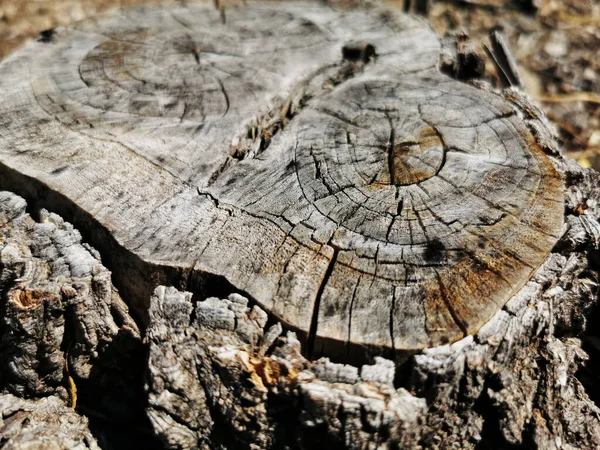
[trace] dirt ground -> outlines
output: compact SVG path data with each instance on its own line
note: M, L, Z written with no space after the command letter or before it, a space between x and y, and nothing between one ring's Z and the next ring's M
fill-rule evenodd
M451 1L430 0L427 14L433 26L440 34L453 33L467 33L475 43L485 42L491 29L500 29L508 39L512 50L520 66L520 75L527 89L542 105L548 116L556 126L564 149L583 166L600 169L600 51L600 2L593 0L458 0ZM183 0L0 0L0 59L19 47L23 42L36 36L42 31L76 21L111 8L119 8L141 3L186 3ZM421 0L383 0L391 6L403 10L414 11ZM494 80L493 68L486 65L490 80ZM482 56L485 51L479 46Z

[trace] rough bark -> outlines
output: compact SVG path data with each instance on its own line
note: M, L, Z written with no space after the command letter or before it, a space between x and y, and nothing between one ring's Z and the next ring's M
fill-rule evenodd
M82 401L91 411L128 423L143 420L144 397L142 387L144 355L138 328L129 314L127 307L112 284L110 272L102 266L98 252L82 241L79 232L55 214L40 210L37 223L27 214L25 200L7 192L0 192L0 369L0 386L2 391L24 398L59 396L48 404L16 403L15 408L39 412L38 423L56 402L74 407ZM11 426L0 434L11 438ZM15 400L10 396L5 398L9 406Z
M36 400L26 400L10 394L0 395L0 445L3 449L20 450L38 449L44 450L72 449L77 450L90 449L95 450L100 448L88 428L88 420L67 407L62 400L55 396L46 397Z
M105 415L122 422L122 405L114 403L116 397L131 406L145 403L119 398L140 383L135 375L146 369L146 413L154 431L165 448L307 448L324 445L349 448L593 448L600 437L599 411L575 375L588 358L579 339L586 327L586 318L597 299L598 272L591 263L600 241L599 213L596 199L600 192L599 174L577 168L572 162L559 165L567 186L566 225L559 243L529 283L475 335L451 345L425 350L398 367L393 361L380 358L362 367L332 363L326 359L311 362L302 355L300 343L292 332L283 333L280 323L269 323L267 314L236 293L223 300L212 298L200 301L172 287L158 287L150 300L149 321L145 339L148 355L139 346L117 343L111 357L122 355L121 361L105 365L93 345L80 345L81 358L69 358L69 370L59 374L60 363L54 364L54 388L37 374L38 366L13 357L13 366L26 375L19 379L2 377L2 390L29 391L38 400L24 401L5 393L2 401L18 407L3 407L3 419L10 419L15 408L34 415L34 421L4 420L0 435L9 449L44 435L72 444L85 438L84 420L74 412L64 414L74 421L62 422L63 436L51 432L57 416L48 417L48 431L30 426L43 418L48 405L71 403L72 383L83 387L87 380L76 372L78 363L112 382L97 386L93 396L80 397L79 412ZM2 193L2 273L3 285L3 314L2 341L13 335L11 350L43 345L36 333L18 333L33 322L40 329L62 330L55 325L66 312L59 304L70 301L48 296L48 286L58 282L67 287L81 281L91 266L100 275L106 270L91 256L97 253L80 245L76 233L55 215L40 214L45 223L35 223L25 212L25 201L11 194ZM21 271L21 278L14 279L19 260L30 259L20 267L33 267L37 255L37 266L73 268L54 279L52 270ZM103 301L81 301L98 318L100 327L111 322ZM83 307L71 318L77 323L87 318ZM76 264L66 264L65 254L79 254ZM115 440L105 439L103 448L119 448ZM135 326L121 326L135 340ZM23 307L22 298L43 299ZM120 306L121 323L131 323ZM38 321L23 321L24 310ZM32 294L15 296L16 289ZM117 327L103 337L110 340ZM102 400L112 399L102 410ZM109 298L121 305L114 293ZM47 349L58 340L48 340ZM93 439L83 443L93 448ZM12 355L4 346L2 354Z
M578 337L585 332L586 317L598 299L598 268L589 263L600 243L599 212L596 199L600 193L600 177L596 173L579 169L574 163L560 163L567 187L566 224L562 237L552 253L522 290L476 334L456 343L423 351L399 368L391 361L378 358L373 365L355 366L331 363L327 358L311 363L301 355L299 342L291 332L274 340L282 331L277 323L263 331L268 317L255 306L251 310L246 300L235 293L226 300L210 299L194 304L191 296L171 288L158 288L151 301L149 326L146 338L149 345L149 415L157 433L173 448L187 448L219 442L234 446L264 448L313 448L326 445L338 448L541 448L595 448L600 438L599 407L591 400L575 375L588 358Z
M25 449L31 439L49 439L48 448L83 446L109 448L126 445L109 430L120 424L138 439L168 448L593 448L600 439L599 411L583 374L588 357L580 342L598 298L600 177L562 159L544 115L517 87L499 91L461 81L479 73L464 70L471 53L462 46L444 48L421 21L377 8L342 12L322 5L286 3L212 9L202 5L171 9L137 9L53 31L0 64L0 187L20 193L0 192L0 446ZM51 408L71 424L59 435Z

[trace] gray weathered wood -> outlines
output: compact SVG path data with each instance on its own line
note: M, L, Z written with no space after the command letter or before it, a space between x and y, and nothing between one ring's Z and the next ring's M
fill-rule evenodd
M8 448L97 448L145 447L159 443L166 448L329 448L370 449L595 448L600 440L600 410L594 402L594 366L586 367L586 318L598 300L600 229L600 177L561 158L543 113L518 89L485 92L441 76L436 69L438 42L422 23L403 16L380 16L380 11L341 13L319 6L286 5L282 7L263 5L260 13L242 9L134 10L124 17L109 16L45 34L45 42L33 43L0 66L0 185L29 198L0 191L0 446ZM391 348L416 349L462 337L461 322L470 336L393 361L379 356L362 365L346 364L364 342L382 354ZM283 328L277 316L313 338L314 354L324 351L346 363L310 359L293 332ZM434 328L436 291L442 312L454 330ZM448 53L441 64L459 79L468 78ZM140 334L122 299L136 307L144 326ZM211 69L239 68L212 78ZM267 38L270 18L278 44ZM41 207L61 212L75 227Z
M0 338L0 390L0 441L8 448L96 447L86 427L88 418L104 417L105 425L92 427L102 449L128 447L149 445L133 434L139 426L147 440L152 437L134 407L143 404L154 434L166 448L320 448L324 446L353 449L397 448L470 449L518 446L544 448L594 448L600 437L599 410L575 375L584 368L588 358L579 339L586 327L586 316L597 301L599 272L592 259L600 246L599 174L563 162L557 166L567 185L565 231L550 255L529 281L478 333L452 344L425 350L400 367L382 357L362 366L307 360L293 332L283 333L280 323L269 324L266 313L238 294L198 301L190 294L168 287L158 287L150 300L149 319L142 348L134 326L92 248L81 243L77 231L54 214L42 212L37 222L26 214L24 200L6 192L0 193ZM80 393L76 412L63 406L72 402L73 383ZM146 391L142 398L136 398L141 373L146 373ZM5 392L31 396L32 400L21 399ZM61 375L62 360L68 361L68 370ZM122 426L126 433L111 431Z
M384 10L340 11L318 4L287 3L280 5L264 3L218 10L209 5L164 9L141 8L84 21L53 33L49 39L30 43L0 64L0 177L28 198L54 198L61 212L71 212L69 219L88 224L92 238L112 242L112 265L121 280L120 287L141 316L147 311L149 287L166 282L192 290L217 278L244 293L307 340L311 351L344 359L363 346L381 351L416 350L455 341L475 332L524 285L555 244L563 225L563 187L555 168L524 121L521 109L498 95L450 79L438 71L439 39L420 21Z
M0 434L2 441L2 448L9 450L26 450L30 449L51 450L67 449L78 450L99 450L100 448L88 427L88 420L69 408L56 396L45 397L37 400L29 400L20 398L10 394L0 395Z

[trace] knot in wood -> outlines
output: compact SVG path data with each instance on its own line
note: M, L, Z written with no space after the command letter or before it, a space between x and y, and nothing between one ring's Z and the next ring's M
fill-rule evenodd
M288 2L277 4L261 3L218 10L199 5L158 9L145 7L114 13L55 30L50 41L30 43L0 63L0 188L16 189L23 195L46 201L90 235L111 261L119 287L142 317L155 283L174 283L205 296L222 286L241 291L311 344L314 357L324 353L342 361L366 350L378 353L420 349L451 342L476 331L524 285L550 251L562 229L564 196L560 177L515 109L501 97L448 78L439 72L440 40L419 21L405 15L372 11L337 11L322 5Z
M365 42L351 41L344 45L342 49L342 53L343 59L348 60L346 61L360 62L365 64L370 62L376 57L376 53L375 48L371 43Z

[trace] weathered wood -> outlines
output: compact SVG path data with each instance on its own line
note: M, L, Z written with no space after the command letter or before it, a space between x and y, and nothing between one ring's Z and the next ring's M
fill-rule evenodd
M314 5L298 7L286 3L284 7L207 9L135 10L124 17L109 16L48 34L0 65L0 185L28 197L29 206L14 194L0 193L0 446L10 448L92 448L113 446L151 448L153 433L166 448L441 448L595 448L600 440L600 411L585 376L595 377L582 346L590 310L598 301L600 230L600 177L561 158L543 113L518 89L485 92L441 76L436 69L439 44L420 22L404 16L381 15L379 10L344 13ZM454 339L472 333L453 344L424 349L402 364L378 357L363 366L310 360L293 332L284 332L278 317L305 334L312 331L316 356L322 350L347 361L364 342L378 351L416 349ZM462 70L458 45L440 63L459 80L471 77ZM436 310L425 302L437 293L451 330L431 329ZM121 297L135 306L145 326L143 340ZM73 226L40 207L62 212L101 252L84 243ZM102 262L110 262L119 294ZM77 392L77 410L67 409ZM229 75L211 71L237 67ZM463 183L448 184L460 175Z
M111 274L101 263L99 253L81 240L79 232L57 215L42 210L35 221L26 211L26 201L11 193L0 191L0 447L9 449L32 448L97 448L87 429L88 421L70 408L84 410L95 419L104 417L115 421L111 428L126 427L128 438L121 438L121 442L140 441L134 430L145 424L143 382L146 355L138 328L124 303L111 281ZM93 433L103 445L106 431Z
M43 450L64 449L83 450L87 449L96 450L100 449L88 427L88 420L69 408L57 396L51 396L36 400L26 400L10 394L0 395L0 432L2 449L16 450L39 449Z
M435 35L418 20L375 8L365 11L340 11L316 4L287 3L240 6L218 10L204 5L164 9L141 8L82 22L27 45L0 65L0 175L27 198L54 198L54 205L71 220L83 223L105 242L111 241L111 264L120 278L119 286L142 317L146 312L149 290L162 281L196 291L218 277L252 299L308 340L309 351L347 359L360 346L382 351L416 350L453 341L475 332L524 285L555 244L563 224L563 195L560 177L521 117L521 110L498 95L446 78L436 67L441 47Z
M596 448L600 437L599 409L576 377L588 358L578 338L586 327L586 316L598 298L598 267L589 262L600 247L600 210L595 199L600 195L600 176L592 171L581 170L572 162L558 164L567 186L565 230L556 247L526 285L477 333L453 344L425 350L401 367L379 357L374 364L359 366L332 363L326 359L310 362L300 354L300 345L292 332L273 341L272 337L282 332L277 323L266 328L266 316L236 293L223 301L215 298L193 304L191 294L160 286L151 300L150 319L146 340L149 346L148 413L155 430L169 448L213 447L216 442L227 447L256 448L322 448L373 449L418 448L437 449L534 448L545 449Z
M136 344L135 328L109 282L95 250L80 242L77 232L55 215L42 212L37 223L25 213L25 201L11 194L0 193L0 341L12 343L1 347L0 389L34 397L26 401L4 393L0 398L0 441L8 448L96 447L86 427L88 416L115 420L93 428L101 448L150 447L135 435L130 416L136 403L147 404L146 411L155 433L165 448L378 448L480 449L485 448L594 448L600 439L600 412L576 376L588 358L578 338L586 327L586 316L598 299L598 266L593 263L600 247L600 211L597 200L600 193L600 177L592 171L579 169L573 162L557 164L567 187L564 233L550 255L522 290L477 333L452 344L425 350L400 367L382 358L361 367L320 360L311 362L302 355L300 343L291 332L283 334L279 323L269 324L266 313L237 294L200 301L171 287L159 287L151 299L144 348ZM69 369L61 376L48 369L48 361L64 359L55 349L62 340ZM64 388L76 384L81 392L76 412L62 406L72 402ZM146 372L146 402L131 396L138 388L139 374ZM58 285L67 294L77 288L77 296L64 298L49 295ZM38 348L31 358L17 358L20 349ZM111 441L105 438L123 424L127 427ZM26 306L19 299L37 299ZM123 440L134 435L130 445Z

